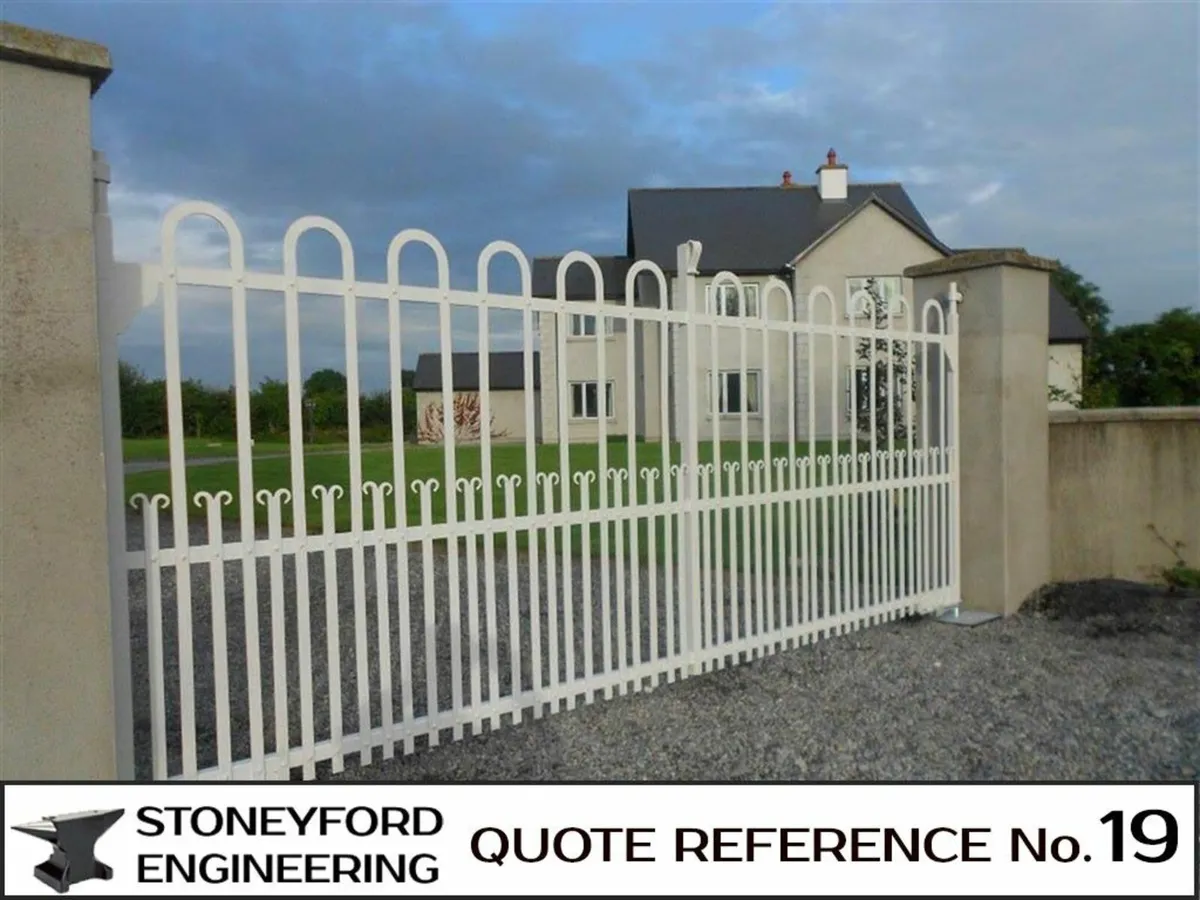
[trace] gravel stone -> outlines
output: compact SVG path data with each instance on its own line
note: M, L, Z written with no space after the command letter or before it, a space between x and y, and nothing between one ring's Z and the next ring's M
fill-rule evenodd
M928 618L898 620L643 691L594 702L521 724L451 742L451 730L442 731L442 745L429 750L419 738L416 753L362 766L352 753L338 775L319 764L318 778L409 781L708 780L1066 780L1194 779L1200 766L1200 595L1113 580L1051 586L1027 603L1020 614L973 628L945 625ZM215 764L217 742L209 565L192 565L197 750L201 768ZM248 755L250 749L241 561L224 564L234 760ZM149 658L147 653L145 577L130 576L137 776L150 778ZM351 553L338 553L334 580L339 593L343 733L358 731L355 588ZM181 772L177 607L174 571L163 573L166 632L164 685L170 775ZM330 700L326 655L324 559L318 552L309 559L316 738L327 738ZM288 637L286 667L290 740L301 739L295 561L287 559L278 582ZM268 753L274 745L271 571L265 559L256 568L263 680L263 735ZM449 565L441 553L431 569L437 613L439 707L450 705ZM418 715L425 710L423 559L419 546L410 552L415 707ZM379 661L374 555L366 549L364 583L371 721L379 725ZM508 693L508 565L498 553L496 581L500 692ZM528 647L529 566L521 559L514 573L524 646ZM393 608L391 641L395 706L400 710L400 645ZM467 569L460 559L464 663L467 657ZM128 518L130 548L142 547L141 518ZM574 595L582 598L583 568L576 564L571 573ZM395 549L386 554L385 577L395 584ZM205 527L192 525L191 544L207 542ZM600 565L592 565L593 598L598 597ZM169 522L163 522L162 545L172 544ZM522 680L527 686L531 675L526 648ZM577 639L576 661L582 673L582 638ZM648 628L642 627L643 652L649 652ZM598 636L592 645L598 662L603 648ZM226 540L237 540L236 527L227 526ZM545 602L541 604L542 628L548 624ZM478 597L485 596L481 564Z

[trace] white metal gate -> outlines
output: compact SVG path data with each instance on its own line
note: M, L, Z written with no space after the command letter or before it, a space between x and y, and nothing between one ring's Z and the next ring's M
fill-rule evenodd
M570 254L560 262L557 297L532 297L530 264L516 246L496 241L480 254L476 290L451 289L447 254L428 232L403 230L388 248L386 281L358 280L350 240L334 221L312 216L295 221L283 240L283 272L247 269L243 239L232 216L210 203L188 202L171 209L163 222L160 264L101 266L115 605L133 625L127 648L133 706L124 710L126 737L148 756L143 778L283 779L343 770L347 754L364 763L436 743L683 678L870 624L958 604L957 311L954 301L932 300L879 316L870 291L852 298L857 316L823 287L798 298L777 278L762 285L760 315L733 315L705 300L724 291L701 284L699 243L681 244L675 274L639 261L627 277L625 304L563 300L567 266L600 267L585 253ZM200 492L185 455L179 313L187 285L221 289L231 297L237 461ZM115 370L117 337L139 309L162 302L170 461L169 491L126 497ZM342 297L348 408L348 460L344 481L313 483L305 439L300 314L308 293ZM482 337L502 310L520 319L524 423L516 445L495 436L489 340L479 341L479 385L469 403L478 433L455 419L452 309L471 309ZM402 303L436 309L441 388L433 403L444 436L440 447L414 446L402 426L400 371L406 343ZM287 478L255 471L249 357L254 341L282 338L287 349ZM393 421L390 447L365 450L359 425L360 301L385 307ZM230 267L217 269L182 267L176 257L178 225L197 214L218 220L230 238ZM332 234L342 248L342 278L299 276L297 241L312 228ZM400 278L400 252L412 242L432 248L438 263L438 287L408 285ZM251 335L246 313L257 290L283 296L284 332ZM516 259L523 280L521 294L496 294L488 288L488 264L500 253ZM595 349L596 368L580 383L571 316L597 316L582 343ZM611 381L613 407L655 439L615 442L607 411ZM569 441L593 405L590 440ZM712 282L744 295L738 278L723 272ZM735 345L739 364L721 372L717 359ZM539 416L556 441L538 443Z

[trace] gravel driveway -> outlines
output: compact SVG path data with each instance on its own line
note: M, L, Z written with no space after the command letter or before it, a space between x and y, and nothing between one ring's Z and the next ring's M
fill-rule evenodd
M350 779L448 780L957 779L1193 779L1200 768L1200 595L1169 595L1157 588L1116 582L1095 582L1052 588L1015 617L970 629L923 620L894 622L632 696L618 698L385 762L361 768L352 754L339 776L319 766L318 777ZM201 767L216 763L208 565L194 566L198 745ZM138 778L149 778L149 714L144 578L131 577ZM318 739L329 733L322 560L314 554L310 567ZM273 746L270 573L264 560L258 573L266 748ZM340 636L344 731L358 731L357 670L353 617L344 616ZM166 689L171 773L179 772L178 659L173 637L167 641ZM245 659L240 563L226 566L230 659ZM231 664L234 759L248 755L248 710L244 666ZM293 565L283 570L289 635L288 682L298 683ZM506 565L497 565L498 645L502 664L507 660ZM373 559L368 551L365 588L369 645L377 647ZM419 715L425 707L423 640L414 646L414 700ZM421 556L413 550L414 632L421 637ZM175 635L173 572L164 575L166 633ZM335 574L352 609L353 583L348 552ZM516 567L521 615L528 620L528 566ZM439 656L439 706L449 705L449 661ZM292 740L299 741L299 700L293 687L289 699ZM435 571L436 596L446 596L445 565ZM399 653L393 640L394 692L399 706ZM129 518L131 546L140 546L140 518ZM370 654L369 682L378 685L378 653ZM448 648L448 622L439 614L438 640ZM379 724L377 689L371 699L373 723ZM507 692L507 667L501 664L500 692ZM203 529L195 528L192 542L204 543ZM576 597L583 596L576 567Z

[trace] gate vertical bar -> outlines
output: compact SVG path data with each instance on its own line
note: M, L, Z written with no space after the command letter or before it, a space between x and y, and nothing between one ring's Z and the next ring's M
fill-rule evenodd
M444 253L438 253L438 285L441 296L438 303L440 367L443 422L443 441L445 520L448 532L447 548L448 552L449 628L451 655L451 699L454 716L451 739L457 741L463 738L463 707L461 594L459 562L460 532L458 525L457 473L458 425L454 412L453 371L452 367L453 339L452 320L453 308L449 290L448 260L444 260ZM438 710L432 707L428 712L431 722ZM425 518L423 525L427 527L433 522ZM433 603L432 598L427 597L425 603Z
M175 208L163 222L161 237L162 256L165 273L163 303L164 356L170 469L170 485L175 557L178 667L179 677L181 755L184 780L194 780L197 773L196 746L193 638L192 633L192 582L188 553L190 546L183 417L179 309L179 269L177 251L178 229L182 219L201 210L184 204ZM245 298L243 289L233 297L235 341L245 342ZM230 245L230 269L237 272L239 285L245 267L240 244L236 242L226 222ZM212 214L216 209L204 209L204 214Z
M103 434L108 509L109 569L113 664L113 697L115 718L117 779L131 782L135 777L133 726L132 654L128 594L128 572L125 562L127 547L124 466L123 455L118 343L121 330L115 312L114 256L112 226L108 202L108 185L111 180L110 168L102 152L93 150L93 224L96 277Z
M700 571L700 556L697 497L698 491L698 408L697 395L696 278L702 247L699 241L690 241L677 246L677 300L681 299L687 318L685 325L685 378L681 379L684 393L684 423L681 458L683 466L681 483L683 488L681 521L683 529L681 544L686 562L682 567L680 598L683 613L685 674L697 674L697 656L701 648Z
M959 306L963 299L956 282L951 282L948 291L948 326L945 330L946 338L945 352L949 355L950 365L946 402L951 421L949 508L950 521L949 532L949 589L956 609L962 602L961 579L961 526L960 437L959 383L960 375L959 348Z
M310 754L315 738L309 573L309 556L307 536L307 501L303 417L305 400L301 364L301 335L299 297L296 281L298 274L298 242L305 229L302 219L290 225L285 235L283 255L285 284L284 298L286 377L287 384L291 498L293 502L293 535L297 543L294 559L298 629L302 744L306 754ZM304 776L307 781L315 778L315 766L310 756L304 762Z

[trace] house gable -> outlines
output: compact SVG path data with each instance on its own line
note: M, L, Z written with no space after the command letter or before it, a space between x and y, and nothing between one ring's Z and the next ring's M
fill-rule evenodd
M870 215L873 210L881 212L897 226L919 241L921 245L930 251L928 258L941 258L951 254L951 249L938 240L927 227L921 227L873 192L851 212L843 217L809 244L801 249L788 263L792 266L799 265L828 241L834 238L865 216L876 218ZM883 226L875 226L875 231L880 231Z
M815 288L824 288L831 292L835 306L835 317L840 320L846 315L849 286L848 279L872 277L901 279L900 286L911 305L916 300L912 295L912 281L902 276L909 266L945 258L943 245L933 243L881 204L865 201L856 211L798 255L794 270L794 290L799 310L804 310L806 301ZM813 314L819 322L829 322L827 304L822 300L814 307Z

